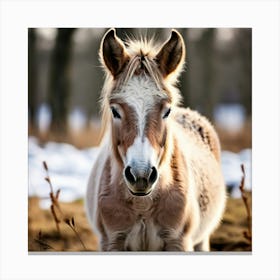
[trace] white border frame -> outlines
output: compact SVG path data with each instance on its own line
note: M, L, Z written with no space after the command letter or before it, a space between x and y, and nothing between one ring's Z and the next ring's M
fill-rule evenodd
M0 0L1 70L1 175L0 212L1 216L0 239L0 279L162 279L280 279L279 260L279 131L279 33L279 1L272 1L157 1L51 1ZM27 176L28 172L27 153L27 27L120 27L253 27L253 162L252 166L254 191L253 210L253 255L114 255L110 256L100 255L28 255L27 242Z

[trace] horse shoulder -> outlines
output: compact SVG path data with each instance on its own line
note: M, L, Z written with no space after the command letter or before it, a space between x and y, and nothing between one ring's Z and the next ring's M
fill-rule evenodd
M187 213L185 230L189 229L188 222L191 221L194 225L193 229L196 228L193 232L193 241L196 242L201 240L206 233L212 232L214 228L218 225L225 206L225 188L221 168L219 156L220 151L218 138L214 129L208 121L197 113L193 111L183 109L179 110L180 116L183 120L178 121L178 119L174 122L173 129L176 136L178 147L182 154L185 160L186 168L188 172L188 185L187 189L188 193L188 199L187 204L189 207ZM207 143L203 142L203 135L200 135L199 130L200 125L204 129L204 133L212 133L211 139ZM218 154L212 149L216 146ZM186 114L184 118L182 114ZM188 236L187 231L185 236ZM216 141L216 144L212 144Z
M182 127L188 132L186 133L192 133L195 138L197 138L197 141L203 144L210 149L217 161L220 161L220 142L217 133L215 129L209 120L196 111L192 110L188 108L177 108L175 115L175 119L180 125Z

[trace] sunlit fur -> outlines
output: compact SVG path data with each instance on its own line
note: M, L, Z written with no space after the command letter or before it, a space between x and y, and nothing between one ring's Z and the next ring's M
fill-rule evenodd
M102 93L102 123L103 129L99 152L90 176L86 198L86 207L88 218L99 240L99 250L108 251L178 251L209 250L209 237L219 224L225 205L225 190L220 163L220 146L218 137L213 127L207 119L194 111L178 107L180 99L179 92L175 85L184 63L185 51L183 39L178 32L172 31L171 37L161 46L143 39L139 41L128 41L126 47L115 34L115 30L109 30L102 39L100 55L106 74L105 84ZM125 179L124 168L133 164L134 171L144 176L148 166L154 166L159 175L144 196L132 195L133 186ZM118 112L118 118L113 117L110 107L114 107ZM117 56L111 61L110 50ZM170 116L164 116L171 107ZM108 65L108 63L119 63L119 65ZM159 61L159 57L164 61Z

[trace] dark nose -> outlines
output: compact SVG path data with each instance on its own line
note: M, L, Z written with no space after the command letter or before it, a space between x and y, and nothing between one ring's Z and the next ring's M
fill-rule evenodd
M150 168L149 171L144 173L145 174L138 175L137 170L133 170L131 166L127 166L125 169L124 174L126 179L131 185L135 185L136 188L140 190L140 189L143 190L151 185L157 180L158 174L157 169L154 167Z
M124 173L127 180L131 185L134 185L136 183L137 179L133 173L132 174L132 170L130 166L128 166L125 168L125 172Z
M151 184L152 184L157 180L158 174L157 170L154 166L153 168L152 166L151 171L148 178L148 182Z

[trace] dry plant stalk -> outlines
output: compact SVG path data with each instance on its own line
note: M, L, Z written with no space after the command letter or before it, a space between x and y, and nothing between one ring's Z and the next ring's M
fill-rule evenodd
M75 224L74 217L73 217L70 219L66 218L64 221L73 231L76 235L82 245L85 251L86 250L87 250L84 244L75 228Z
M48 183L50 187L50 191L51 207L50 205L51 212L55 221L57 230L60 236L60 230L59 223L61 222L61 218L59 218L59 214L61 216L63 216L58 200L60 192L60 190L57 191L54 195L53 188L49 174L49 171L47 163L44 161L43 160L43 165L47 175L45 178L45 179Z
M36 238L33 240L39 244L40 251L44 251L50 249L55 251L55 249L43 240L43 236L41 230L40 230L38 234L38 238Z
M251 210L250 208L247 194L246 194L244 189L245 177L245 169L243 164L241 164L241 169L243 174L239 188L241 192L242 198L246 208L247 213L248 229L248 230L243 233L245 238L249 240L251 244L252 240L252 221Z
M43 160L43 165L47 175L44 179L49 183L50 189L50 193L51 205L50 207L52 215L56 224L57 232L58 230L59 235L61 235L59 224L63 221L68 225L75 234L82 246L83 246L84 250L88 250L87 249L77 231L75 227L75 224L74 217L68 218L62 211L58 201L60 192L60 189L54 194L53 188L49 174L49 171L47 163Z

